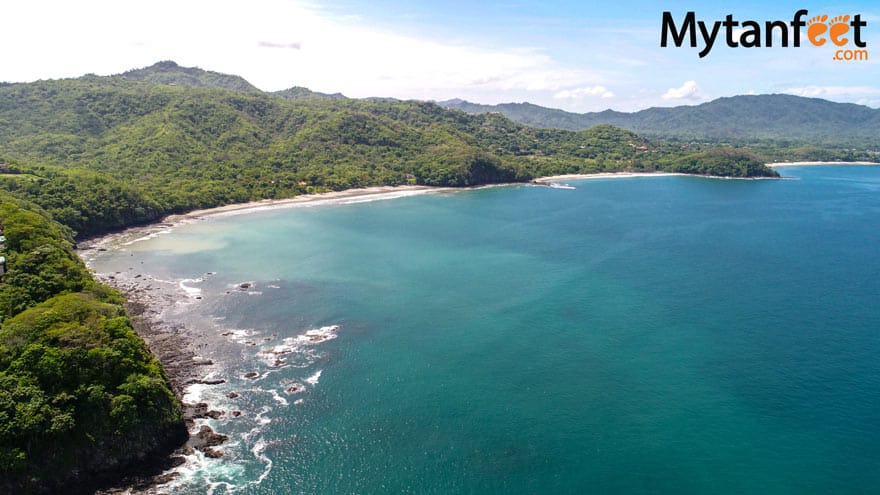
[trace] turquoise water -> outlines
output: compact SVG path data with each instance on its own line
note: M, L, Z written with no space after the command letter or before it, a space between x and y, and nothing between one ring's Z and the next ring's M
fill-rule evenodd
M102 255L93 264L98 271L135 271L200 289L200 297L170 309L167 318L183 321L204 335L199 352L217 363L213 376L228 379L226 384L193 390L193 396L242 415L209 422L232 437L221 460L192 460L170 492L179 493L575 493L877 493L880 485L880 167L801 167L780 169L790 180L747 181L670 177L577 181L574 190L516 186L417 196L358 204L278 210L211 218ZM309 344L291 338L320 328L333 339ZM246 291L236 286L245 280L256 284Z

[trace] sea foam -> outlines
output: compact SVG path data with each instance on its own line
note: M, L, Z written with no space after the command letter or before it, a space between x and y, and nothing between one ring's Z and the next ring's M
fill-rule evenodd
M187 278L179 281L178 285L181 290L190 298L195 298L201 295L202 289L198 287L193 287L187 284L200 283L205 280L202 278Z
M311 376L305 379L305 383L306 382L313 386L317 385L323 370L319 370L316 372Z

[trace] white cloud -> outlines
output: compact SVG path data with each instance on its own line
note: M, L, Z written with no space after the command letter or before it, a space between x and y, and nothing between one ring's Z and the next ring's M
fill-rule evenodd
M795 87L784 89L783 92L789 94L806 97L821 98L836 101L855 103L875 107L880 106L880 87L860 86L837 86L833 85L827 86L809 85L811 86Z
M271 48L290 49L294 49L299 50L301 47L301 43L297 42L281 43L277 43L265 41L260 41L256 44L262 48Z
M692 80L684 82L679 88L670 88L660 97L665 100L678 100L682 99L693 100L697 100L701 98L700 90L696 82Z
M800 96L811 97L830 97L853 96L880 96L880 88L876 87L862 86L820 86L813 85L809 86L788 88L783 91L786 93Z
M499 48L398 33L369 25L361 18L343 15L298 0L254 0L246 10L235 0L194 1L165 0L117 2L106 0L86 0L79 2L37 0L13 3L3 10L7 25L0 32L0 43L13 49L0 51L0 81L25 81L43 78L74 77L87 73L112 74L170 59L182 65L241 75L263 90L279 90L298 84L319 91L340 92L352 97L381 96L424 99L452 98L469 92L485 94L552 92L602 79L590 71L560 64L540 50L511 46Z
M552 96L556 99L578 99L589 96L598 96L602 98L612 98L615 94L604 87L605 86L598 85L585 87L568 90L563 90L556 93Z

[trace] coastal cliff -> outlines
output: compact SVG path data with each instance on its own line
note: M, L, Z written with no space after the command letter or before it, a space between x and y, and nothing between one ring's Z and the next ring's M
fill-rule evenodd
M0 222L3 228L6 269L0 284L0 486L0 493L90 493L104 483L115 481L123 474L161 469L155 462L188 439L181 406L171 391L166 373L133 328L124 310L120 293L96 281L73 250L70 231L50 218L38 206L3 196L0 200Z

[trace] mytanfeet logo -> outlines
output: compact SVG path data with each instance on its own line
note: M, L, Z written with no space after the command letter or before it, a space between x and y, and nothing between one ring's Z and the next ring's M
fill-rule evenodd
M776 42L782 47L801 47L802 28L806 28L806 38L813 47L822 47L830 42L829 46L833 46L832 59L842 61L867 61L869 57L867 43L862 40L862 29L867 26L867 22L861 19L861 14L844 14L832 16L824 13L810 17L808 10L802 9L795 12L790 22L779 20L768 20L761 23L753 20L737 21L732 14L728 14L723 21L717 20L710 24L697 19L694 11L687 12L678 25L671 11L664 11L662 18L661 47L667 47L670 36L676 47L681 47L687 37L691 48L698 48L698 33L704 46L698 53L700 58L707 56L715 44L722 26L726 44L732 48L742 47L747 48L774 47Z

